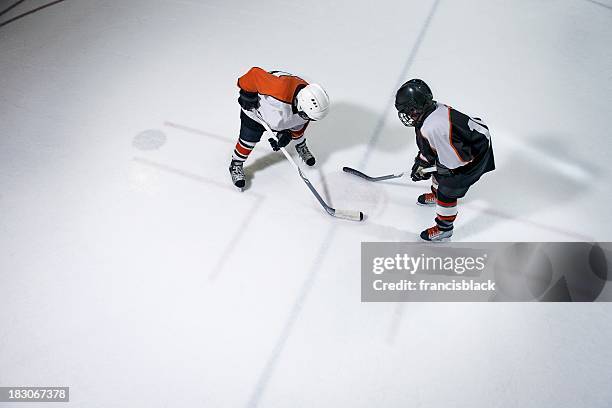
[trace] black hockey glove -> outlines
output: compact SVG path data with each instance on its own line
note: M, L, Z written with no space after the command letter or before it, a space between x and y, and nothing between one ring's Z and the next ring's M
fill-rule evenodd
M259 101L258 94L256 93L247 92L241 89L239 99L238 97L238 102L244 110L249 111L253 109L257 109L259 106Z
M422 170L430 166L430 163L420 158L420 155L416 155L415 162L412 168L411 175L411 179L416 182L417 181L426 180L431 177L431 173L423 173Z
M277 140L273 138L269 138L268 140L273 150L276 151L280 150L280 148L286 147L292 139L291 132L287 130L284 130L277 133Z

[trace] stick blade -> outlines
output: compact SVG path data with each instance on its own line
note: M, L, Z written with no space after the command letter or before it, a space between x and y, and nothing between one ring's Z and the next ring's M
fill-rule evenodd
M364 217L364 213L360 211L346 210L335 209L333 215L338 218L354 221L363 221Z
M365 179L367 180L371 180L371 177L370 177L363 173L355 169L348 167L347 168L346 166L342 168L343 171Z
M404 172L400 173L385 175L376 177L366 175L365 173L349 167L343 167L343 171L354 175L369 181L375 182L388 180L403 177Z

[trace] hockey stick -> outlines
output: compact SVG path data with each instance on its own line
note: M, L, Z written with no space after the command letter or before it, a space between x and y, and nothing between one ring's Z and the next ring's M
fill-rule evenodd
M404 172L387 175L376 177L369 176L355 169L348 167L343 167L343 171L365 179L369 181L380 181L398 178L400 178L407 174L410 174L410 172ZM432 173L437 171L436 166L431 167L422 169L422 173Z
M299 175L324 209L325 209L328 214L335 217L355 221L362 221L364 217L363 212L359 211L335 209L329 206L323 199L308 179L303 173L299 166L289 154L283 146L280 149L286 158L297 171ZM274 138L274 134L269 126L261 116L257 110L254 109L250 111L257 115L265 129Z

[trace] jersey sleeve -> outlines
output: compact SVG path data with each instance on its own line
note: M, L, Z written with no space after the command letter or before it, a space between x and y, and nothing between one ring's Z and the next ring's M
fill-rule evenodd
M244 75L238 79L238 87L247 92L251 92L271 96L278 100L289 104L292 103L295 92L298 86L303 85L308 85L305 81L298 77L288 75L276 76L258 67L253 67Z
M425 156L423 152L419 151L418 153L418 157L419 159L427 162L431 164L434 164L431 159Z

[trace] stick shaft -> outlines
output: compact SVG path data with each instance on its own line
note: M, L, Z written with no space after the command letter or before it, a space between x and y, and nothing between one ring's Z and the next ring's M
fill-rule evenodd
M323 199L307 177L303 173L300 167L286 150L283 146L280 149L286 158L297 171L299 175L320 204L329 215L336 217L354 221L362 221L364 217L363 213L359 211L345 210L337 210L329 206ZM257 110L253 108L252 112L256 114L265 130L274 138L274 134L270 127L261 116Z
M344 171L357 176L365 179L369 181L382 181L391 179L400 178L407 174L410 174L410 171L403 172L375 177L367 175L364 173L355 169L348 167L343 167L343 171ZM427 168L425 168L421 171L424 173L433 173L437 171L437 168L434 166Z
M305 183L309 189L326 211L332 215L334 215L334 210L328 206L314 187L309 180L303 173L300 167L286 150L284 147L279 148L286 158L290 163L297 171L299 175ZM256 110L252 110L257 115L265 129L270 135L274 137L274 134L270 127Z

